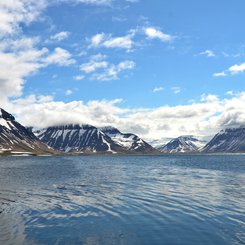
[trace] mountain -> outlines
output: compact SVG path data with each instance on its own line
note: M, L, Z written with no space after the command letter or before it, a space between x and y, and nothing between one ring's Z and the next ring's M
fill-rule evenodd
M107 135L115 142L119 145L126 149L127 151L137 153L157 153L157 150L154 148L149 144L142 139L137 136L137 135L130 133L123 133L121 132L116 128L109 126L108 127L104 127L100 128L101 131Z
M41 141L57 150L68 152L91 153L105 152L112 153L123 152L126 150L115 142L108 136L97 128L91 125L71 125L73 124L69 125L51 127L34 132L35 134Z
M197 139L192 136L180 136L180 137L173 139L165 145L158 147L158 150L164 153L181 153L196 152L200 151L198 150L205 145L205 142Z
M67 125L51 127L33 132L41 141L57 150L68 152L87 153L149 153L155 151L152 147L137 136L133 134L122 134L118 129L110 127L101 128L97 128L91 125L74 125L70 124L72 125Z
M4 110L0 108L0 153L19 153L42 154L49 154L54 153L53 149L44 144L30 131L15 120L14 116L10 114Z
M206 145L202 150L202 152L212 153L225 152L245 152L245 127L242 127L238 128L232 128L226 129L221 131L213 137L210 142L206 144Z

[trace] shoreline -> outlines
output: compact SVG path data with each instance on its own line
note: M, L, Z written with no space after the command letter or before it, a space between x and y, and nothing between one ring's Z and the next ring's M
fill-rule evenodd
M9 152L0 152L0 157L16 156L17 157L52 157L73 156L140 156L138 157L145 156L193 156L204 155L202 156L208 155L206 156L213 155L245 155L245 152L226 152L206 153L200 152L194 153L196 152L176 153L64 153L51 154L45 153L42 154L30 152L11 152L7 151Z

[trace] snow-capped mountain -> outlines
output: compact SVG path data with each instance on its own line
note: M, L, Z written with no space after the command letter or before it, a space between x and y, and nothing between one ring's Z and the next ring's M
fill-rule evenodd
M68 152L89 153L149 153L154 151L154 148L153 148L137 136L132 134L123 134L115 128L110 127L100 128L95 127L91 125L66 125L62 126L51 127L44 129L33 132L41 141L57 150Z
M205 144L206 142L198 140L192 136L180 136L180 137L173 139L165 145L158 147L158 151L159 150L164 153L179 153L198 152L200 148L202 148Z
M115 142L108 136L97 128L91 125L71 125L68 125L51 127L34 132L37 137L43 142L57 150L68 152L81 152L87 153L106 152L113 153L120 152L124 152L123 148Z
M116 128L109 126L108 127L104 127L100 128L101 131L107 135L115 142L119 145L131 152L140 153L140 152L149 153L157 152L158 151L149 144L142 139L137 136L137 135L130 133L123 133L121 132Z
M245 152L245 127L242 127L238 128L232 128L226 129L221 131L213 137L210 142L206 144L204 148L203 147L202 152L214 153L223 152Z
M0 153L8 152L17 153L17 152L22 153L43 154L54 153L53 149L52 149L44 144L31 132L26 128L20 124L15 120L14 116L10 114L4 110L0 108Z

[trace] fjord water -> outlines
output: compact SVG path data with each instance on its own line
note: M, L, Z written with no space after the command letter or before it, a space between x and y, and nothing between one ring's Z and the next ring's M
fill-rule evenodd
M47 157L0 157L0 244L167 244L245 244L245 155L177 155L175 156L91 156Z

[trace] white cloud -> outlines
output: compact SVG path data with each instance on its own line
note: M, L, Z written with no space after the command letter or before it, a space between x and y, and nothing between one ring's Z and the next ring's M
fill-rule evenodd
M229 67L228 71L232 73L230 74L235 74L244 72L245 70L245 63L244 63L237 65L238 64L232 65L234 66Z
M66 66L74 63L75 61L71 58L71 54L67 51L61 48L57 48L51 53L47 48L37 49L36 46L37 40L35 39L21 37L18 39L6 39L0 42L1 46L0 51L0 65L1 69L0 78L0 96L1 94L0 102L6 101L8 97L15 96L19 96L22 94L22 90L25 83L25 78L38 72L40 69L52 64L55 64L61 66Z
M91 56L89 61L87 63L83 63L80 67L80 70L88 74L88 73L92 73L99 69L104 69L108 67L109 65L107 61L104 59L108 58L106 56L99 53L99 54Z
M10 0L6 1L0 1L0 65L1 69L0 78L0 104L7 103L9 97L14 96L21 96L24 85L27 77L36 73L41 69L51 64L55 64L61 66L66 66L74 63L76 61L71 58L71 54L66 50L58 47L52 52L45 47L39 48L41 41L40 37L26 37L22 29L22 24L28 25L32 22L39 20L42 12L51 2L44 0L37 1L35 0Z
M168 34L163 33L162 31L154 27L148 27L144 29L145 35L150 39L159 39L164 42L168 42L173 40L174 38L174 37Z
M19 24L22 23L28 24L32 22L38 18L41 12L46 6L47 4L45 0L35 1L37 0L6 0L8 1L1 0L0 3L0 36L12 35L16 33L21 31Z
M106 56L105 56L101 54L98 54L91 57L90 58L89 62L85 63L84 63L80 66L80 70L84 71L86 73L91 73L99 69L107 68L108 67L108 63L109 62L105 61Z
M127 111L115 105L123 101L121 99L117 99L110 101L105 100L99 101L89 101L86 105L81 101L75 101L67 103L59 101L49 101L41 103L39 98L34 95L32 95L26 98L14 101L8 106L7 110L14 112L17 117L24 125L28 126L32 125L38 127L46 127L54 125L59 125L73 123L86 123L93 124L97 121L100 121L101 124L114 123L118 115Z
M91 77L92 80L105 81L113 80L117 80L118 78L118 72L116 66L112 65L111 64L108 68L100 72L94 73Z
M53 53L52 53L48 56L44 60L46 64L55 64L61 66L67 66L71 65L75 63L75 60L71 58L71 54L66 50L62 48L58 47L56 48L55 49Z
M21 28L19 24L22 23L29 24L34 21L38 20L43 10L48 6L52 4L63 3L67 2L68 3L84 4L99 5L110 5L114 0L37 0L0 0L0 36L3 36L16 34L16 32L21 32Z
M142 34L146 35L148 39L159 39L163 42L168 42L172 41L176 38L175 37L169 34L163 33L159 28L153 27L136 27L138 28L131 29L129 30L127 35L115 37L111 34L99 33L95 35L90 39L90 43L89 47L100 48L102 47L107 48L112 48L125 49L129 51L135 46L140 45L139 41L138 43L133 40L134 39L136 35L142 35Z
M110 5L114 0L37 0L0 0L0 36L12 35L18 33L16 32L21 32L21 28L19 24L22 23L29 24L34 21L38 20L43 10L49 6L49 5L61 3L73 3L80 4L103 5Z
M245 61L244 63L238 64L233 65L231 66L226 70L221 72L215 73L212 75L215 77L224 77L230 75L235 75L241 73L243 73L245 70Z
M101 33L94 35L91 39L91 45L89 46L96 47L114 48L127 49L131 49L133 45L132 36L130 35L123 36L117 37L112 37L112 35L110 34Z
M161 91L165 89L162 87L155 87L153 90L153 92L160 92Z
M119 63L117 66L118 71L129 70L133 69L135 66L135 62L129 60L125 60L125 61Z
M214 52L211 50L206 50L202 52L201 51L200 55L203 55L207 57L215 57L216 56Z
M36 99L37 103L45 103L53 101L54 97L53 99L53 96L47 95L48 96L42 95L38 95L40 96L36 96Z
M128 70L132 70L135 66L135 62L128 60L123 61L117 64L114 64L110 63L106 60L107 58L106 56L101 54L96 54L98 55L91 56L89 61L87 63L83 63L80 67L80 70L86 73L87 74L91 74L90 79L102 81L114 80L118 79L118 75L123 71Z
M234 94L235 93L231 90L229 91L228 92L227 90L226 95L233 96Z
M103 44L106 48L116 48L131 49L133 44L133 41L132 41L130 36L123 36L125 37L121 37L111 38L105 41Z
M213 102L217 102L219 99L217 95L211 94L205 95L207 94L203 94L201 97L201 101L204 102L208 102L212 103Z
M172 87L171 90L172 90L174 94L179 94L181 92L181 88L176 86L174 87Z
M10 40L5 40L9 45L6 46L6 50L4 49L0 51L0 65L1 69L0 76L0 94L1 96L0 101L5 100L10 96L20 96L25 82L25 77L26 77L38 71L43 65L38 61L42 59L49 51L45 48L38 50L30 47L30 43L24 41L21 43L27 43L27 47L25 45L17 50L16 51L12 41ZM15 50L11 50L12 47Z
M69 89L66 91L66 96L69 96L73 94L73 91Z
M84 79L86 77L83 75L76 75L78 76L74 76L73 79L79 81Z
M63 31L58 33L57 33L49 38L52 40L55 41L60 41L64 40L68 38L70 34L71 33Z
M228 75L223 71L223 72L214 73L213 76L216 77L224 77Z
M94 73L91 78L95 80L104 81L113 80L117 80L120 72L127 70L130 70L134 68L135 67L135 63L133 61L125 60L127 61L123 61L116 65L114 64L109 64L108 67L101 72L99 73Z
M97 47L101 44L105 37L105 34L104 33L100 33L95 35L91 38L91 45L95 47Z
M99 69L107 68L108 66L108 62L104 61L98 62L94 61L90 61L90 62L82 64L80 67L80 69L86 73L91 73Z
M135 62L127 60L125 60L116 65L114 64L109 64L108 68L103 71L100 73L95 73L92 75L92 79L101 81L116 80L117 80L120 72L127 70L132 70L135 66Z

